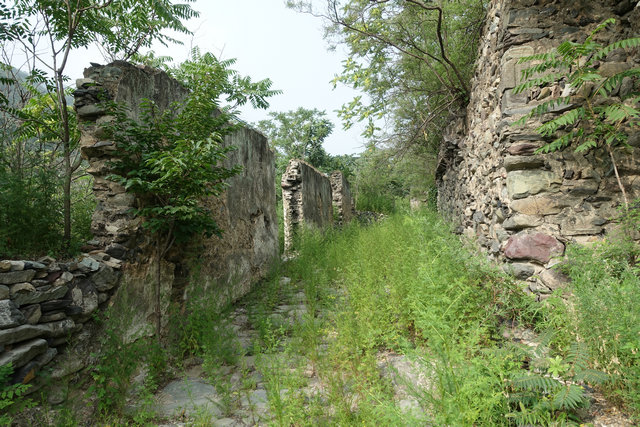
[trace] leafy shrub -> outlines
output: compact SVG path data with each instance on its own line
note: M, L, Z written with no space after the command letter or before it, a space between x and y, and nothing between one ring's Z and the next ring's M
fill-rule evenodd
M28 399L24 398L26 392L30 386L23 384L15 384L11 385L8 383L11 375L13 372L13 366L10 364L0 366L0 425L10 425L12 421L11 415L23 408L33 406L33 402Z

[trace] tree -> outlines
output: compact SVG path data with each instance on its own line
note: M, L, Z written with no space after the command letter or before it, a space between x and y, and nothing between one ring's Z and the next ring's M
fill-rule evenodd
M276 180L283 173L289 160L295 158L304 160L318 168L324 170L331 166L330 157L322 145L327 137L331 134L334 125L326 116L326 112L315 109L306 109L301 107L296 110L285 112L269 112L270 120L262 120L256 125L268 138L272 147L276 152Z
M285 112L274 112L268 113L272 120L262 120L256 126L267 135L273 148L280 154L287 158L298 158L307 161L315 166L320 167L326 160L327 154L322 145L324 141L332 132L334 125L326 116L326 112L315 109L310 110L301 107L296 110Z
M288 1L289 6L321 17L326 21L327 38L334 43L343 44L349 49L349 58L344 63L342 73L334 79L334 85L346 84L364 93L342 107L339 113L347 128L357 121L365 121L368 125L364 134L374 142L384 141L400 149L407 149L414 145L429 146L433 152L437 149L442 130L452 115L459 115L468 102L471 78L484 16L484 0L467 0L456 2L412 0L325 0L323 8L314 7L313 1ZM380 136L375 123L383 117L389 124L389 133Z
M0 108L15 117L24 129L41 133L46 131L49 137L57 141L62 153L63 201L64 224L63 239L67 250L71 239L71 187L74 174L81 165L81 159L77 154L78 134L74 132L74 116L68 104L65 70L72 50L98 43L114 58L128 59L143 47L149 47L155 39L165 43L174 40L164 34L166 30L189 33L181 21L198 15L188 4L174 4L169 0L101 0L15 0L12 7L7 6L8 2L4 0L0 7L0 40L5 41L3 56L3 70L12 69L10 49L21 50L29 78L28 82L42 89L50 100L46 103L57 119L53 125L42 122L39 116L10 106L6 97L0 97ZM5 84L10 76L3 79ZM22 81L14 80L15 85Z
M562 96L543 102L514 123L522 125L533 118L542 116L559 106L565 111L558 116L548 119L543 118L543 123L535 130L544 138L554 137L554 140L543 145L537 152L546 153L557 151L573 145L578 153L602 147L610 157L619 188L622 192L625 208L628 209L629 203L624 186L621 180L613 151L616 146L624 146L630 133L635 131L640 125L640 97L637 90L622 94L620 88L624 79L631 83L633 77L640 77L640 67L632 68L604 77L596 65L611 52L617 49L634 48L640 46L640 38L633 38L616 41L605 46L593 40L596 34L616 22L612 17L601 24L581 43L566 41L550 52L521 58L518 62L523 63L535 61L539 63L523 71L523 76L526 81L515 88L513 93L519 93L532 88L562 82L566 90ZM537 74L541 77L531 78Z
M170 70L171 74L184 84L190 91L185 100L161 112L150 100L143 102L139 121L131 119L126 109L117 105L109 106L115 119L105 125L105 129L116 143L118 159L113 166L115 172L108 178L122 184L127 191L137 196L140 205L133 214L144 219L143 226L155 236L156 260L156 318L158 339L161 331L160 305L161 261L174 243L184 243L196 235L221 235L222 231L209 212L200 203L204 197L220 195L227 185L226 180L240 171L240 167L227 168L219 164L233 147L223 146L223 137L236 130L239 125L236 119L237 107L249 102L256 108L268 108L267 98L280 92L271 89L270 79L254 82L228 68L235 60L219 61L214 55L194 49L190 60Z

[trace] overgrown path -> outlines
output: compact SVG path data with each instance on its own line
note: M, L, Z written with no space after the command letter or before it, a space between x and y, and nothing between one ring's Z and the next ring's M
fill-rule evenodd
M165 425L211 425L230 426L263 425L547 425L566 422L590 422L596 425L633 425L591 387L604 375L593 369L581 345L571 341L571 332L559 330L557 334L538 334L558 324L552 313L559 308L552 303L550 312L524 294L521 289L460 244L435 215L395 216L370 227L355 226L327 234L306 236L297 258L283 265L255 291L215 318L206 315L207 301L192 309L180 344L191 354L178 375L144 403L132 395L129 411L137 419Z
M280 291L270 290L277 298L269 304L251 297L235 305L215 328L221 336L220 348L214 350L217 355L189 359L182 375L165 386L156 396L158 415L168 418L166 425L185 425L194 423L199 425L234 426L280 424L285 425L294 419L306 420L308 425L330 425L340 411L350 412L356 409L361 398L356 390L357 380L327 376L328 348L337 336L327 320L334 314L325 309L312 313L307 295L300 283L292 283L289 277L281 277L278 283L281 287ZM405 419L417 419L422 412L418 400L411 393L428 386L427 377L420 366L407 356L387 350L380 350L375 360L379 375L379 386L388 388L393 401ZM306 341L317 332L324 332L315 342ZM345 406L335 408L335 398Z

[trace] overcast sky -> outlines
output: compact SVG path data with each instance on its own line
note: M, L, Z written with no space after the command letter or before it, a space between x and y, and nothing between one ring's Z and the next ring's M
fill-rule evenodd
M273 82L273 88L282 90L283 94L270 98L270 111L288 111L301 107L325 110L335 126L334 131L325 143L325 149L332 154L354 154L363 151L363 140L360 136L361 129L354 128L344 132L335 111L344 103L352 99L355 92L343 86L334 90L330 82L341 69L341 61L346 57L343 50L328 51L327 43L324 39L321 19L287 9L284 0L199 0L191 6L200 12L200 17L186 22L187 27L194 32L193 38L186 38L184 46L170 46L169 50L155 48L157 54L171 56L177 63L187 59L191 43L224 59L237 58L236 64L232 67L242 74L251 76L254 81L269 77ZM73 79L83 76L81 71L92 62L104 63L102 57L96 52L96 57L91 53L75 55L66 72ZM244 108L241 117L246 121L254 123L267 117L268 111L254 109Z

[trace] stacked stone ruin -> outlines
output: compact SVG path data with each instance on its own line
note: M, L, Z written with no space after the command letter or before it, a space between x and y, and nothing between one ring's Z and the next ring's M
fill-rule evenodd
M595 26L613 15L618 22L596 39L603 44L640 35L640 8L632 1L593 1L499 0L492 3L488 12L467 114L449 127L440 153L437 175L439 209L456 223L460 232L477 241L493 260L504 264L504 268L519 279L527 280L529 290L543 298L563 284L563 278L553 266L561 261L567 244L595 242L615 229L622 198L607 153L596 150L581 155L570 148L553 154L534 154L544 141L534 130L540 122L521 127L513 126L513 122L539 104L563 93L571 95L570 88L559 85L514 94L514 87L521 82L521 71L531 65L518 63L518 58L548 51L566 40L582 42ZM630 149L617 151L616 160L630 199L640 198L640 133L629 138ZM640 65L640 51L635 49L630 51L618 50L608 55L598 66L602 75L607 76ZM612 95L621 96L640 89L639 82L626 77Z
M13 382L27 382L33 378L38 370L55 359L62 348L66 348L72 334L76 334L83 330L83 324L87 322L98 308L109 300L120 278L122 261L104 252L96 250L73 262L61 263L50 257L45 257L37 261L20 261L8 260L0 261L0 366L10 364L14 370ZM54 380L59 372L53 372Z
M534 126L515 127L511 124L524 113L567 88L556 86L515 94L513 89L520 81L519 57L547 51L566 39L582 41L597 24L614 14L618 21L602 42L640 34L640 8L633 1L495 0L488 9L467 116L454 121L446 132L437 167L438 208L457 224L459 232L475 239L493 260L504 264L505 270L528 282L528 289L543 297L563 285L563 277L552 267L561 261L567 243L591 243L614 231L621 197L608 157L596 150L582 155L569 150L545 155L533 153L543 143ZM100 103L106 99L126 104L135 118L142 98L152 99L161 109L185 98L187 91L161 71L119 62L85 69L85 78L78 80L75 105L79 121L82 154L89 163L98 205L93 217L94 246L76 260L62 263L46 257L37 261L0 261L0 365L13 363L15 381L29 381L42 366L54 366L54 380L83 369L91 359L86 346L63 365L59 363L71 341L80 346L94 341L92 316L103 307L112 304L119 293L128 292L136 299L137 320L132 330L143 331L155 321L156 305L152 268L155 264L153 246L141 228L141 221L130 214L137 201L118 184L106 179L116 146L101 129L111 119ZM278 254L274 157L263 135L247 128L228 137L224 143L238 147L228 157L226 165L242 164L243 172L230 180L230 186L222 197L205 202L225 232L222 240L214 237L193 242L201 267L199 281L205 291L221 296L221 304L242 296L267 271ZM320 227L349 220L355 211L346 179L334 173L330 179L301 160L293 160L282 178L286 249L291 249L296 230L303 224ZM171 299L182 303L189 296L188 267L180 252L160 261L162 276L162 309L165 313ZM618 152L616 160L630 199L640 198L640 133L630 137L631 151ZM598 65L604 76L640 65L639 50L613 52ZM639 82L626 78L616 90L615 97L640 89Z
M351 194L349 184L340 171L335 171L329 176L321 172L303 160L291 159L281 181L284 215L284 242L285 252L293 249L296 233L304 226L323 228L335 223L344 224L355 218L355 204Z
M84 79L78 79L75 103L81 134L81 152L89 164L88 172L94 177L94 191L97 201L92 223L94 238L79 259L62 263L47 257L37 261L0 261L0 365L11 363L14 369L14 381L31 381L38 370L45 366L53 368L52 377L58 379L81 370L90 363L96 329L95 322L89 321L99 309L120 303L118 296L126 295L136 302L127 330L120 331L130 340L154 331L157 312L157 289L154 282L156 261L153 243L142 227L142 221L131 214L138 201L121 186L108 179L110 162L114 159L115 143L109 139L102 125L114 119L105 110L102 101L113 101L126 105L132 117L138 118L140 103L145 98L153 101L160 110L184 99L188 91L162 71L118 61L105 66L93 66L85 70ZM205 294L212 295L220 306L247 293L256 282L267 273L278 254L274 156L264 136L250 129L243 128L225 138L224 144L235 147L226 157L225 166L241 165L243 171L228 181L229 187L221 196L203 202L224 232L223 240L217 237L195 239L188 249L197 254L200 276L190 282L189 256L181 250L170 254L172 258L159 260L162 281L160 290L162 325L167 326L169 302L184 304L195 282Z

